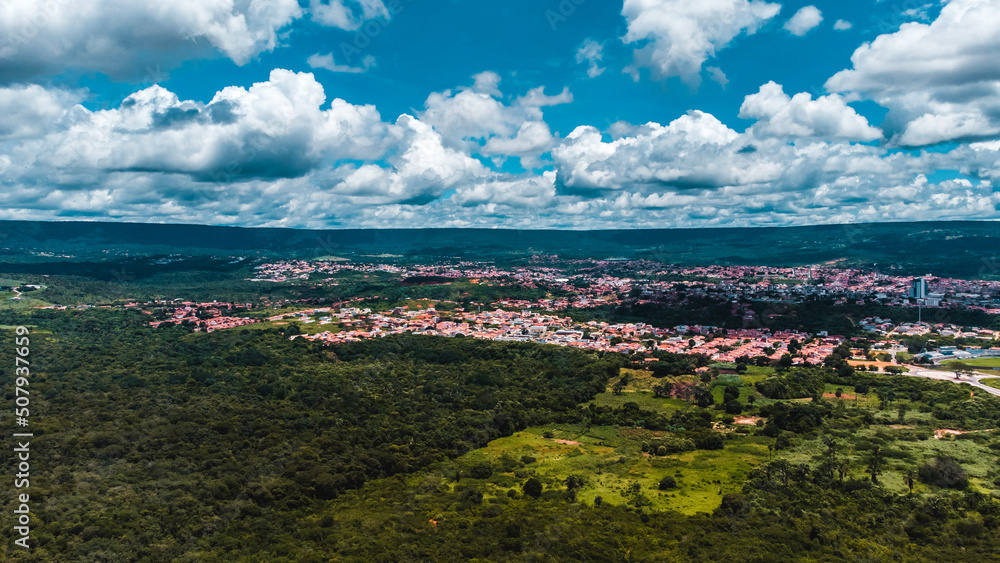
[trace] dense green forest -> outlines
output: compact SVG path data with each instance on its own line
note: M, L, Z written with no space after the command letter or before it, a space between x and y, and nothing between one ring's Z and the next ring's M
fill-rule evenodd
M841 267L882 265L903 275L921 275L932 269L941 276L998 278L1000 271L994 252L1000 242L1000 225L990 221L851 224L774 228L653 229L593 231L481 229L364 229L308 230L91 222L0 221L4 248L0 248L0 269L5 262L12 265L39 262L38 252L73 256L72 261L105 260L109 255L164 254L204 255L241 253L249 256L292 257L310 259L331 254L353 258L390 253L406 260L471 259L503 262L520 261L533 255L558 255L564 259L621 257L687 265L732 264L787 266L842 260ZM45 261L57 263L66 261L54 256Z
M1000 472L998 468L1000 400L952 383L821 368L701 377L688 400L670 397L669 388L690 387L681 356L665 358L654 372L624 370L621 356L530 344L404 335L327 348L268 329L191 333L178 327L151 330L139 312L94 310L0 312L0 324L32 326L33 510L32 551L2 547L4 557L16 561L146 562L165 561L789 561L981 561L1000 557ZM734 414L760 419L757 425L734 423ZM13 365L9 346L0 349L2 365ZM658 388L657 396L637 390L638 383ZM4 497L4 514L11 515L13 497ZM936 438L942 428L966 433ZM11 405L14 391L6 385L3 399Z
M42 506L34 560L104 560L100 554L139 554L139 560L163 560L186 551L182 544L216 529L221 512L245 506L275 514L335 497L374 478L409 472L478 447L520 428L575 416L576 405L594 395L617 370L619 360L562 348L411 337L372 341L329 350L302 340L290 340L275 331L232 331L207 335L189 333L178 328L155 331L144 326L145 316L135 312L90 311L73 313L38 311L27 320L8 314L2 324L34 324L33 349L36 361L33 384L38 466L49 470L31 490L37 506ZM5 400L13 403L13 388L6 387Z

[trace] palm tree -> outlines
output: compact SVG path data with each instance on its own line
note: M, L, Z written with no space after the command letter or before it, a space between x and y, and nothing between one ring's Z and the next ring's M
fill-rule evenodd
M790 469L791 469L790 465L787 460L783 459L779 459L774 462L775 468L780 472L782 477L783 485L787 487L789 478Z
M914 488L916 473L911 467L904 474L903 478L905 483L908 487L909 491L909 495L912 495L913 488Z
M906 403L899 403L898 408L898 419L901 425L904 421L906 412L909 410L909 405Z
M839 482L842 486L845 476L848 474L849 468L849 464L847 460L842 458L835 461L835 469L837 470L839 478Z
M867 471L871 478L873 484L878 485L877 475L882 474L885 462L881 448L876 446L872 451L868 459Z

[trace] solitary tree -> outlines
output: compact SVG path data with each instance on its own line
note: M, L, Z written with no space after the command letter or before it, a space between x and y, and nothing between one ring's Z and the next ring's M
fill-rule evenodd
M524 493L536 499L540 497L542 493L543 487L541 482L537 478L532 477L525 482L523 486Z
M694 389L695 400L698 406L704 408L711 407L714 403L714 398L711 391L704 385L699 385Z
M951 366L955 373L955 379L968 378L972 376L976 372L973 368L967 364L960 362L955 362L951 364Z
M844 480L848 473L849 469L849 464L846 458L840 458L835 462L835 467L838 473L839 482L842 486Z
M912 495L913 490L916 478L916 472L911 468L905 472L903 476L904 482L908 487L909 491L909 495Z
M672 392L673 388L673 384L668 382L658 384L653 386L654 397L661 398L669 398Z
M668 476L663 477L659 483L658 488L661 490L666 490L675 489L677 486L676 481L674 477L668 475Z
M898 420L901 425L904 421L906 413L910 408L908 403L904 403L900 402L897 408L898 416Z
M880 447L875 447L871 452L867 461L867 472L869 473L872 483L876 485L878 484L877 476L883 473L885 462L883 453Z
M791 471L791 467L787 460L781 459L776 460L772 463L781 476L783 485L787 487Z
M577 490L583 487L585 483L582 477L575 475L571 475L567 478L565 483L568 491L572 492Z
M725 403L737 400L740 395L740 391L738 387L734 385L729 385L724 388L723 401Z

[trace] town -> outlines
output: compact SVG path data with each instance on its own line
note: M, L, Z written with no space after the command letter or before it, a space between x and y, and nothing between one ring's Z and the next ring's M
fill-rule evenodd
M974 281L928 276L916 278L837 268L830 264L792 268L748 266L677 267L646 261L581 260L562 263L558 267L535 265L502 268L474 262L433 265L284 260L257 265L252 282L338 286L341 276L385 274L405 285L408 279L440 286L460 282L476 285L546 290L548 296L534 300L502 298L488 303L426 300L417 305L372 305L379 296L358 296L296 309L293 301L274 303L197 303L179 300L127 304L157 317L149 325L182 324L196 331L210 332L261 323L288 328L289 338L302 338L330 344L358 341L401 333L540 343L638 355L651 362L661 353L703 354L718 363L757 359L775 362L790 355L792 365L820 365L844 340L872 340L882 349L904 349L903 337L934 335L996 343L1000 331L933 320L895 323L890 319L870 316L857 323L867 336L844 336L820 330L813 333L768 327L769 311L755 312L750 303L801 303L810 299L831 299L837 304L873 304L934 310L956 309L1000 315L1000 282ZM598 307L614 307L626 303L683 303L691 299L708 299L731 304L731 314L743 320L739 329L693 323L664 327L641 322L615 323L597 320L574 320L569 312ZM921 350L929 362L995 354L989 345L957 350Z

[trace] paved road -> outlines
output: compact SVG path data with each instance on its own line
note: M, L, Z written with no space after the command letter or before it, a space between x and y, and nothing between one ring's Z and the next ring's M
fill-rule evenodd
M1000 389L987 386L979 382L980 379L988 378L997 376L978 374L960 379L955 379L955 372L931 370L910 365L905 365L909 371L906 375L953 382L954 383L965 383L994 395L1000 396ZM897 352L905 351L904 347L885 351L890 353L895 361Z
M906 375L954 382L955 383L965 383L994 395L1000 396L1000 389L987 386L979 382L978 380L996 376L976 375L959 379L955 379L955 373L953 372L931 370L910 366L905 366L910 370Z

